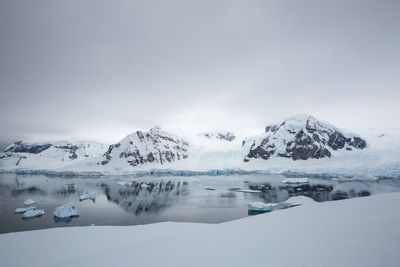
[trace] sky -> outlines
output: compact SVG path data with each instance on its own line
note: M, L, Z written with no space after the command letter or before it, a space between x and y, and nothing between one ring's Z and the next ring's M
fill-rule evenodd
M266 125L280 121L294 114L310 114L343 128L352 130L365 127L386 129L398 124L400 115L400 1L383 0L339 0L333 1L311 0L262 0L226 1L216 0L190 1L162 0L130 1L78 0L62 1L0 0L0 147L16 140L90 139L112 143L137 130L145 130L156 125L173 132L200 132L226 130L248 134L261 133Z

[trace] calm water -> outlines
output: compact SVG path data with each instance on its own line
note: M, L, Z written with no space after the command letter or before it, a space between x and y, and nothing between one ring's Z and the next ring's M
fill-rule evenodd
M304 195L309 196L318 201L327 201L387 192L400 191L400 181L389 179L374 181L344 181L329 179L311 179L309 184L300 186L288 186L281 182L287 177L276 175L240 175L211 177L207 176L181 177L149 177L133 178L125 177L77 178L47 177L43 175L26 175L0 174L0 233L56 227L98 225L132 225L168 221L218 223L248 216L247 204L254 201L271 202L281 202L294 195ZM21 214L14 214L14 210L19 207L24 207L23 202L29 198L37 201L34 206L45 209L46 214L40 217L31 219L23 219ZM75 201L76 207L80 212L80 216L69 220L54 220L53 213L56 207L71 201ZM88 200L80 202L78 196L93 191L97 194L95 201ZM258 190L259 193L237 192L242 189ZM128 182L132 184L122 185L118 182Z

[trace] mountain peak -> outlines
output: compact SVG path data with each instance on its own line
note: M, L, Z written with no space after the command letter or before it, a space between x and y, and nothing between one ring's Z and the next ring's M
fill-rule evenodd
M320 121L310 115L301 114L288 118L279 124L267 126L265 134L256 140L254 140L249 152L244 161L248 161L252 158L268 159L272 156L290 158L294 160L306 160L310 158L316 159L321 158L330 157L334 151L344 149L350 151L354 149L362 149L366 147L366 141L358 136L345 133L331 124Z
M138 131L127 136L118 143L111 145L108 150L103 156L105 158L100 162L103 166L109 164L110 162L120 164L122 160L124 164L128 164L133 167L140 165L151 163L159 163L161 164L168 163L188 158L188 143L185 141L165 131L161 131L161 127L153 127L147 132Z

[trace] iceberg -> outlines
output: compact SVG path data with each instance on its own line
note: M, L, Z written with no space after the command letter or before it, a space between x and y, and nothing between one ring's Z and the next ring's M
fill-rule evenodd
M33 204L37 202L31 199L28 199L24 201L24 205L28 206Z
M25 213L25 212L30 210L34 210L37 208L35 207L31 206L33 207L19 208L15 209L14 213L18 214L19 213Z
M86 200L95 200L96 196L96 193L94 192L86 194L80 196L79 200L81 201Z
M66 218L75 217L79 216L79 211L74 209L75 207L75 206L74 202L71 202L58 207L57 207L54 213L54 217L60 218L62 219Z
M44 209L36 210L36 209L34 210L28 210L23 214L23 218L31 218L41 216L45 214Z
M315 201L311 198L304 196L295 196L290 198L284 202L278 203L269 203L257 202L249 203L248 205L248 209L249 213L260 213L269 212L277 210L296 206L301 205L315 203Z
M263 213L264 212L269 212L281 209L287 208L293 206L289 203L284 203L286 202L278 203L266 203L258 202L248 203L248 211L251 212Z

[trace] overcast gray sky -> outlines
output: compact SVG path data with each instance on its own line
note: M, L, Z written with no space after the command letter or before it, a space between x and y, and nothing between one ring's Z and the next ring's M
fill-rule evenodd
M372 126L386 128L400 121L400 1L379 0L341 1L304 0L244 1L174 1L112 1L0 0L0 144L22 138L46 139L75 138L94 139L113 142L138 129L147 129L156 124L173 131L200 131L224 129L249 133L262 132L265 125L297 113L309 113L344 128L353 129Z

